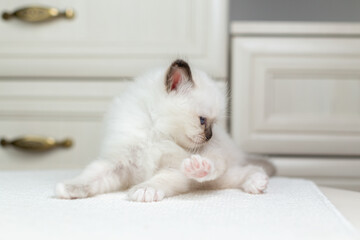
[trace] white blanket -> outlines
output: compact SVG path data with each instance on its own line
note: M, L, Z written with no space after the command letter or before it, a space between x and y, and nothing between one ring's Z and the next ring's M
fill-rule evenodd
M39 240L66 239L199 239L215 239L219 240L230 239L285 239L289 240L304 239L357 239L357 233L345 218L341 215L312 182L299 179L277 178L271 179L267 193L260 195L250 195L237 190L205 191L192 193L171 198L156 203L137 203L128 201L125 193L115 193L102 195L92 198L76 200L61 200L53 198L53 190L56 182L75 176L79 172L71 171L33 171L31 172L0 172L0 239L35 239Z

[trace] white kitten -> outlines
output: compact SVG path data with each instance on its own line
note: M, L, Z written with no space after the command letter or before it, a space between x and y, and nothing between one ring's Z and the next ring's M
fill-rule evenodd
M190 69L189 65L184 60L177 60L166 70L158 71L138 79L130 86L120 98L116 99L108 114L106 136L99 158L87 167L79 177L56 185L56 197L69 199L89 197L98 194L122 190L130 188L128 195L131 200L148 202L161 200L168 197L198 189L212 189L239 188L249 193L261 193L267 188L268 176L262 167L247 164L242 154L235 145L221 125L225 121L226 105L226 99L214 82L203 72Z

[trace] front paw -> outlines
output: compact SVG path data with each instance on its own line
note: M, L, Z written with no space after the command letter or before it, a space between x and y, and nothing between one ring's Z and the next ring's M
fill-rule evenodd
M212 161L199 155L192 155L188 158L184 159L182 164L182 168L181 168L184 174L188 177L196 180L200 182L211 180L215 178L214 175L214 165Z
M262 193L266 190L269 180L267 175L263 172L257 172L252 174L247 178L242 187L245 193L258 194Z
M141 187L136 187L130 190L128 194L129 199L133 201L142 202L148 202L161 201L164 197L165 195L163 191L158 189L152 188L154 187L148 187L145 186Z

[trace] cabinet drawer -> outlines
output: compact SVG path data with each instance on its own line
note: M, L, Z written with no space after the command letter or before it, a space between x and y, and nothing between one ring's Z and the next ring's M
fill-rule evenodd
M237 142L247 151L259 153L278 154L310 154L333 155L360 155L360 38L354 37L307 37L234 37L232 43L232 90L233 94L232 109L232 133Z
M36 151L22 150L9 145L0 149L0 170L25 169L52 169L75 168L81 168L85 166L97 156L101 139L101 121L79 120L75 121L40 120L28 120L24 121L18 120L1 120L1 136L7 140L11 140L26 135L34 135L44 137L51 137L57 140L61 141L65 139L70 139L73 143L71 147L67 148L59 147L46 151Z
M57 76L61 77L76 76L104 76L108 77L119 76L133 77L149 68L166 65L175 58L180 57L186 58L195 65L207 71L216 78L226 78L227 16L227 1L221 0L186 0L182 1L170 0L109 0L99 1L91 0L65 1L46 0L31 1L25 0L3 0L1 11L12 12L20 7L36 5L53 7L62 10L66 8L73 8L76 16L72 19L58 18L51 21L39 23L27 23L14 18L0 21L0 31L2 35L0 42L0 76Z
M128 84L128 80L96 81L69 79L64 80L56 79L47 79L43 81L24 79L0 79L0 137L10 140L26 135L35 135L54 138L60 141L70 137L74 144L69 148L58 148L44 152L35 152L23 151L10 146L0 147L0 169L42 169L65 168L80 168L96 158L102 139L102 119L113 97L120 94Z

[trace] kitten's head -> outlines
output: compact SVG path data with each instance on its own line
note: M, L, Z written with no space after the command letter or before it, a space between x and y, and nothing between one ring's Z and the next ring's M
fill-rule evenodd
M188 63L182 60L175 60L170 66L165 75L165 87L167 96L166 101L167 115L166 119L168 132L179 145L188 149L195 149L200 147L213 138L213 126L217 124L225 119L226 103L226 99L216 83L203 72L190 69Z

